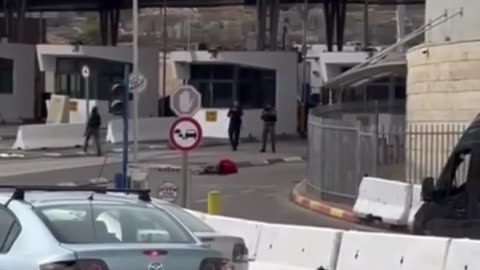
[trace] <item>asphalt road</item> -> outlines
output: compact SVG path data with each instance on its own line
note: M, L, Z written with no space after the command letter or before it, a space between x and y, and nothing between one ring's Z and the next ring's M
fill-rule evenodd
M206 194L211 190L219 190L222 194L224 206L224 215L229 216L276 223L291 224L361 230L374 230L367 227L348 223L335 219L323 216L303 209L289 202L289 193L294 185L303 178L305 170L305 162L298 163L288 163L257 167L243 168L237 174L229 176L203 175L193 175L191 190L191 208L202 211L206 211ZM58 167L61 169L52 168L35 173L25 173L21 175L11 175L0 177L0 184L47 184L52 185L69 182L87 183L89 179L101 177L112 179L114 174L120 170L120 163L116 162L111 164L87 166L82 166L78 164L72 168ZM181 177L180 173L168 173L152 170L149 175L149 187L156 191L161 182L166 180L180 183ZM173 164L178 164L179 156L170 153L159 157L155 161ZM212 156L207 154L209 150L204 150L205 157L200 155L194 159L198 161L202 159L211 160ZM259 155L257 151L249 153L245 152L240 154L247 158L250 154L256 157ZM216 150L211 151L212 155L216 155ZM63 162L76 162L66 160ZM50 166L48 162L44 166Z

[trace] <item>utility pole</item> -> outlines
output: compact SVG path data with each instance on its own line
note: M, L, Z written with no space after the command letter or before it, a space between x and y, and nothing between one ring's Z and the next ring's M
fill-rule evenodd
M137 75L139 71L138 68L138 8L139 10L138 4L138 0L132 0L133 2L132 14L133 26L133 73ZM133 160L135 164L138 160L138 110L139 94L136 90L133 94L133 123L134 127L133 138Z

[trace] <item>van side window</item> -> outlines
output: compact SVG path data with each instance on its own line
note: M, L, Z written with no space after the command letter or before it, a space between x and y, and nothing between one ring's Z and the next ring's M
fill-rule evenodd
M468 153L464 153L459 156L460 162L455 171L453 185L454 187L458 188L460 187L467 182L468 175L470 164L471 158L471 154L469 151Z

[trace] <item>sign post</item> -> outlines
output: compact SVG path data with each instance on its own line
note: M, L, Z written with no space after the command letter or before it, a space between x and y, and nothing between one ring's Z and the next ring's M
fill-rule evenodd
M129 76L129 82L128 86L129 92L133 93L134 98L133 103L134 101L133 112L133 123L134 127L133 138L133 162L136 163L138 155L138 135L139 131L138 120L138 100L141 93L146 90L147 84L147 80L142 73L137 72L134 68L134 72Z
M199 123L192 117L200 109L201 103L201 95L193 86L185 85L177 89L170 97L170 106L173 112L179 116L171 126L169 136L171 145L176 149L182 152L182 201L181 206L187 208L189 207L190 191L190 173L188 163L188 153L198 147L202 139L203 135L202 129Z
M87 122L88 122L90 114L90 99L89 82L90 70L88 66L83 64L81 72L85 83L85 89L86 107L86 116Z

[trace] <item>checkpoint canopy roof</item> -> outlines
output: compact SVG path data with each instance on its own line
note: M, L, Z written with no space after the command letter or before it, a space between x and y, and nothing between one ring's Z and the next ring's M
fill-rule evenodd
M25 0L27 4L27 11L94 11L103 8L113 8L128 9L132 7L132 0ZM245 5L255 5L258 0L166 0L168 7L209 7L222 6ZM406 5L415 4L424 4L426 0L368 0L368 4L373 5L395 5L402 4ZM164 0L138 0L139 6L141 8L162 7ZM304 0L280 0L280 4L287 4L304 3ZM354 4L363 4L367 0L346 0L347 3ZM309 4L316 4L331 0L309 0ZM0 0L0 7L4 6L4 2L7 2L11 0ZM341 0L332 0L334 1L343 1Z

